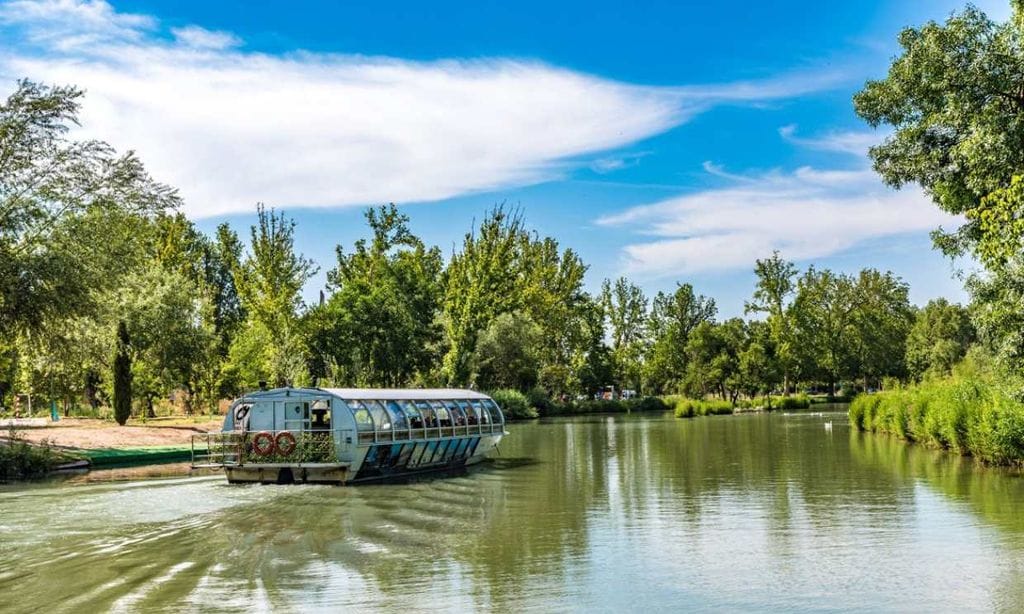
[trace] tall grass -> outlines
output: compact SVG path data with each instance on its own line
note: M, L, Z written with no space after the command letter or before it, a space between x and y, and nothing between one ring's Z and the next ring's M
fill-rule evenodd
M1024 465L1024 406L990 378L954 377L928 382L912 387L856 396L849 409L850 424L858 429L891 434L909 441L951 450L958 453L972 456L986 463L1006 465Z
M698 416L732 414L735 410L733 404L728 401L720 400L700 400L684 398L680 398L676 402L674 413L677 418L689 418Z

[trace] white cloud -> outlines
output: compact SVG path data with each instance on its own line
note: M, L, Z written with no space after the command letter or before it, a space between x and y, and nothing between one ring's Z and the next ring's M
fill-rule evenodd
M177 41L187 47L211 49L225 49L241 45L241 40L230 32L213 31L194 25L180 28L172 28L171 31Z
M298 52L282 57L243 51L234 35L190 26L163 33L153 17L118 13L102 0L17 0L0 6L0 33L9 41L8 52L0 56L0 74L83 86L87 91L82 117L85 134L106 140L121 149L135 148L157 178L180 188L192 217L249 211L258 199L277 206L326 207L394 201L432 201L466 193L545 181L567 171L567 161L630 144L672 128L713 104L769 100L832 87L843 77L840 73L796 73L760 82L667 88L638 86L587 75L536 62L501 59L424 62Z
M634 230L654 236L654 240L628 245L624 250L626 272L637 276L653 278L689 273L749 268L755 259L764 257L777 249L791 260L805 260L829 256L870 240L960 225L957 218L943 213L916 190L895 191L883 185L869 169L825 170L803 167L789 173L776 172L740 177L722 172L720 167L705 163L716 175L738 180L735 185L684 195L649 205L635 207L599 220L600 224Z
M858 131L832 132L820 137L812 138L796 137L796 125L790 124L779 129L779 135L788 142L808 148L843 153L865 157L870 147L880 144L888 134L883 131Z

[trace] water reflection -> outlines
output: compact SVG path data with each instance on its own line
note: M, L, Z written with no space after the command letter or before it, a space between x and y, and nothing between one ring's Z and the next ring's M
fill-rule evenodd
M0 489L0 594L17 596L12 609L245 610L262 607L303 611L364 606L395 609L606 610L656 608L789 609L1009 609L1023 604L1024 523L1014 513L1024 501L1020 479L1006 471L978 470L972 463L880 437L850 433L842 414L757 415L676 420L668 416L594 416L513 426L496 460L459 477L357 488L228 486L220 476Z

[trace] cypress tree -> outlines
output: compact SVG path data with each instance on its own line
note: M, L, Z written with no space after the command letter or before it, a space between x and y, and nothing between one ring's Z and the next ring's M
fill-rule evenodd
M132 389L131 358L129 354L130 340L125 322L120 320L117 331L117 341L113 365L113 399L114 417L118 424L124 425L130 416L132 403Z

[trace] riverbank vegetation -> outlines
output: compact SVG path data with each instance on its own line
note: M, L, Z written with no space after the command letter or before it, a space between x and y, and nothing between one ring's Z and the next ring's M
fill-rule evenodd
M870 152L877 170L893 187L915 182L946 212L964 216L966 222L955 231L939 230L933 234L937 248L952 256L970 256L983 266L967 276L967 288L973 297L969 313L945 303L932 303L918 319L909 336L906 364L912 373L923 375L919 383L880 394L859 396L850 407L850 421L858 428L889 433L910 440L967 454L990 463L1019 464L1024 460L1024 336L1024 191L1024 114L1020 94L1024 81L1016 69L1024 60L1024 2L1014 1L1012 18L1006 23L995 22L974 6L952 15L945 22L904 29L898 40L903 49L884 79L870 82L854 99L856 111L873 126L889 126L894 132Z
M0 442L0 482L28 479L45 475L69 459L55 450L46 440L38 444L32 444L26 441L15 428L11 427L6 433L6 438Z
M995 376L990 366L979 367L973 358L957 368L953 376L924 382L907 387L874 394L858 396L851 405L849 412L851 424L858 429L890 434L906 440L971 456L986 463L1024 465L1024 404L1015 396L1018 392L1015 386Z

